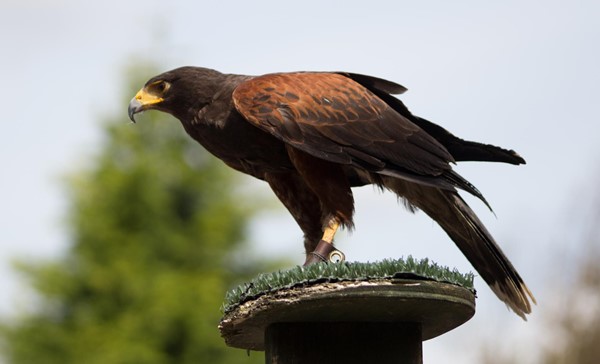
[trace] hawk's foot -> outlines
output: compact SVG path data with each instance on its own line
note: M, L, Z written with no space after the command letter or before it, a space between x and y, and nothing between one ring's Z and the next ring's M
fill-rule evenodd
M320 262L333 263L342 263L345 261L345 257L344 253L334 247L334 245L324 240L320 240L320 241L314 251L309 253L306 258L304 266Z

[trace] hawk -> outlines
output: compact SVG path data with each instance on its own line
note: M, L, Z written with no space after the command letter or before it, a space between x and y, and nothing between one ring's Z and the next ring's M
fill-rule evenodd
M411 211L422 210L442 227L497 296L522 318L531 311L531 304L535 299L525 283L486 228L458 193L458 189L471 193L489 206L480 192L451 168L455 162L466 161L504 162L517 165L526 163L515 151L458 138L445 129L423 118L413 115L396 95L407 91L403 86L380 78L345 72L310 72L276 73L257 76L226 74L210 69L197 67L181 67L151 78L130 102L128 112L132 122L136 113L152 109L168 113L180 120L186 132L207 150L232 168L265 181L288 210L304 233L304 245L307 255L306 264L324 260L339 252L333 246L333 238L339 227L353 228L354 201L351 188L370 184L395 193Z

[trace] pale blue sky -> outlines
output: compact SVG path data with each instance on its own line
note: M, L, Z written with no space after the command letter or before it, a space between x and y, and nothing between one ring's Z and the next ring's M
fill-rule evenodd
M400 83L410 89L402 98L413 112L436 122L462 137L516 149L529 163L521 167L475 163L459 165L456 169L483 192L496 211L497 220L478 201L468 198L539 299L542 312L553 263L557 257L577 255L581 249L572 228L581 225L596 187L592 179L598 176L600 155L598 104L600 93L600 3L593 1L506 1L500 2L450 1L309 1L295 2L273 1L105 1L101 2L4 0L0 4L0 64L2 112L0 140L0 285L4 294L0 298L0 313L12 314L32 304L24 286L11 271L10 260L15 257L36 259L57 256L69 245L64 222L66 203L60 176L83 166L100 144L99 122L106 116L122 114L123 127L130 127L123 102L123 67L140 62L155 62L167 69L182 65L206 66L226 72L254 74L296 70L342 70L375 75ZM373 260L411 254L468 271L472 269L453 243L423 213L413 217L397 205L393 196L364 188L357 190L356 232L350 236L340 235L339 244L351 260ZM478 362L462 340L466 337L490 337L502 333L521 339L523 349L541 330L540 313L525 324L504 308L481 280L477 280L479 313L468 324L425 346L425 360L441 363L449 354L459 362ZM302 262L300 233L286 213L269 213L253 225L258 247ZM507 340L504 346L509 349L519 345ZM257 183L258 189L268 194L267 187Z

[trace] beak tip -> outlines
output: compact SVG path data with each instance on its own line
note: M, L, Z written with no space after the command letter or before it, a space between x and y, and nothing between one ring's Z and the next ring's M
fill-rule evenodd
M135 118L135 114L139 113L139 112L143 111L143 106L137 99L133 98L130 102L128 108L128 115L130 119L133 123L136 123Z
M129 118L131 121L131 122L135 124L136 122L135 117L135 113L130 111L129 112Z

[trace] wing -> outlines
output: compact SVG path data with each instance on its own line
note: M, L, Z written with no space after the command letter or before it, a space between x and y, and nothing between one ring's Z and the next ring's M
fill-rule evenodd
M376 90L383 93L390 95L402 94L408 90L405 87L396 83L383 79L371 76L360 74L344 72L335 72L341 75L345 76L353 80L362 85L371 91Z
M235 107L249 122L290 145L316 157L340 164L353 165L378 173L393 175L441 187L450 188L457 183L449 180L457 176L451 169L449 163L454 161L449 152L436 140L412 122L398 113L366 88L344 75L332 73L291 73L260 76L240 84L233 93Z
M425 119L412 114L402 101L391 95L402 93L406 90L403 86L384 80L368 76L356 74L344 74L356 81L378 96L386 103L399 113L421 128L444 146L450 153L456 161L477 161L500 162L508 163L517 165L521 164L525 164L525 160L517 153L513 150L509 150L492 145L471 141L464 140L457 137L444 128Z

